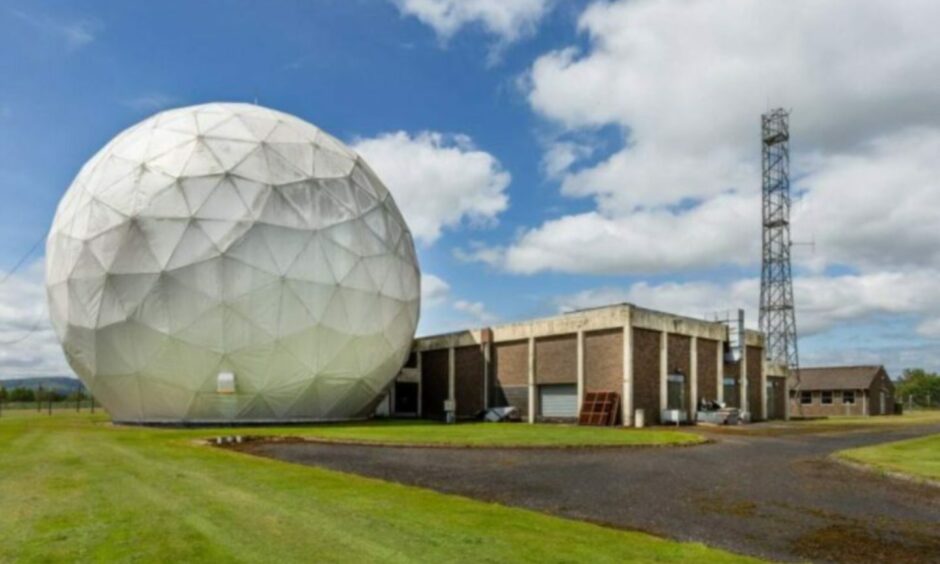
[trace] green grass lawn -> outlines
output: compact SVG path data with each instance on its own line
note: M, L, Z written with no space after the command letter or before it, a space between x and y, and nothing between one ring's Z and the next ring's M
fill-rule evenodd
M876 416L835 416L824 419L800 421L794 421L793 425L820 426L850 426L854 425L861 426L880 426L913 425L940 423L940 410L919 410L906 412L902 415Z
M840 451L836 456L855 462L861 463L876 469L902 473L913 477L934 480L940 482L940 433L929 436L866 447Z
M416 420L379 420L369 422L319 425L315 426L241 429L237 433L244 434L309 437L320 439L357 442L462 446L545 446L552 447L674 445L702 443L704 439L700 435L663 428L657 429L639 429L584 427L573 425L506 423L464 423L452 425ZM204 430L202 434L235 434L231 428Z
M636 532L628 532L311 467L290 464L200 445L195 439L212 435L209 430L114 427L103 416L62 412L49 416L26 411L4 413L0 421L0 561L235 561L258 562L313 561L497 561L565 562L680 561L736 562L746 559L697 544L679 543ZM511 436L515 428L468 425L461 431L437 431L415 424L396 426L353 425L348 432L357 437L398 432L423 440L468 440L469 435ZM340 433L341 426L276 429L283 434ZM272 434L272 429L224 430L228 432Z

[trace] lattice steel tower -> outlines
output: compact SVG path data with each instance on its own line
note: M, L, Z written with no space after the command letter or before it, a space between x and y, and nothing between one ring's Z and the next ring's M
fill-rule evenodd
M765 350L767 359L788 366L792 372L799 366L791 267L790 210L791 206L789 172L789 112L783 109L776 109L762 115L762 212L763 218L761 287L760 306L760 327L765 336Z

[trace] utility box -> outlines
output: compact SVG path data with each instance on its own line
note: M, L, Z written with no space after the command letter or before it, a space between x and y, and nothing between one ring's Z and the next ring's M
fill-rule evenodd
M645 413L643 409L636 409L634 416L634 426L637 428L643 428L645 425Z
M231 372L222 372L218 374L217 381L217 394L230 395L235 394L236 388L235 375Z
M456 400L444 400L445 421L448 423L456 423Z

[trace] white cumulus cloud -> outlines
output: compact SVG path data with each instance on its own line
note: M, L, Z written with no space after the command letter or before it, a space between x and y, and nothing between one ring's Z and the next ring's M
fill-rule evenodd
M475 225L485 225L494 222L499 214L509 206L509 199L506 190L512 178L495 156L475 147L470 138L461 135L450 136L434 132L421 132L414 135L401 131L355 141L352 147L362 155L391 191L416 239L428 245L440 237L442 230L456 227L465 221Z
M412 16L434 29L437 35L443 40L447 40L466 26L477 25L504 43L509 43L532 33L551 6L551 0L393 0L401 13Z

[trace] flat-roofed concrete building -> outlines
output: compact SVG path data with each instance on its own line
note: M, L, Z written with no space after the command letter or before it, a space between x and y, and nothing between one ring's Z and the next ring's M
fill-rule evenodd
M643 410L646 424L659 424L663 410L678 410L694 421L700 399L715 400L740 409L752 420L786 418L786 381L782 373L764 365L763 336L757 331L744 330L742 339L729 339L729 326L722 322L702 320L650 310L630 304L619 304L549 317L416 339L410 359L390 390L387 412L441 420L445 415L445 402L451 402L458 418L472 418L489 407L516 406L526 421L576 419L586 392L617 392L621 397L618 421L633 426L636 410Z
M802 368L797 371L799 376L799 386L797 390L795 379L791 384L793 390L790 411L794 416L815 417L846 415L885 415L894 413L894 385L883 366L877 365L867 366L837 366Z

